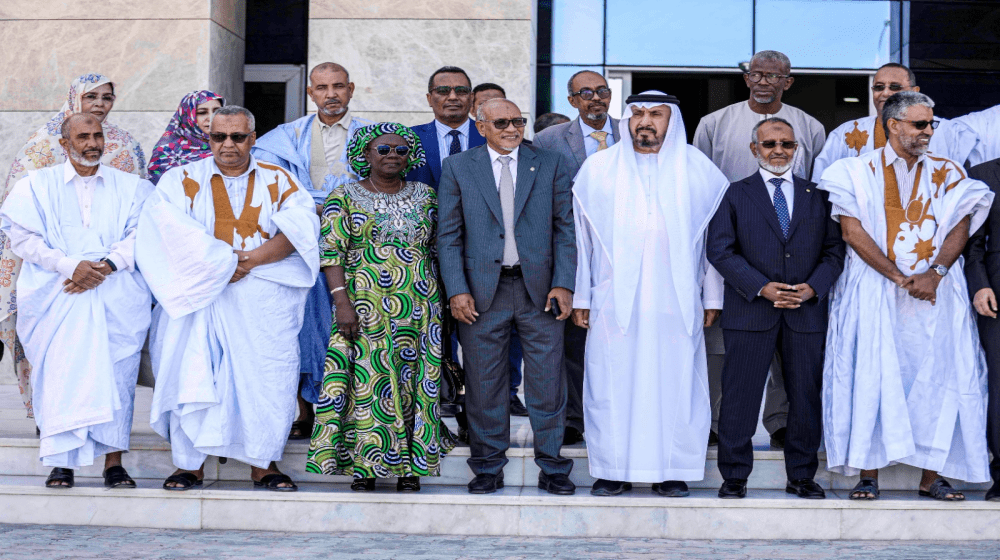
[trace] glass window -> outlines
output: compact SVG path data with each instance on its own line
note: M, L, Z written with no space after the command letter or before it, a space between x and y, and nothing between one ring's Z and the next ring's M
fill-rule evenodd
M793 68L837 68L874 69L890 61L892 1L823 0L756 0L756 50L778 50L789 56Z
M551 89L552 100L551 107L551 112L561 113L572 119L578 117L578 111L569 104L568 97L568 80L576 73L583 70L590 70L604 75L603 67L597 66L552 66ZM612 104L621 102L619 100L612 98Z
M552 63L557 64L603 64L604 0L552 0Z
M753 0L701 0L667 3L662 0L607 0L607 65L698 66L734 67L752 57L753 39Z

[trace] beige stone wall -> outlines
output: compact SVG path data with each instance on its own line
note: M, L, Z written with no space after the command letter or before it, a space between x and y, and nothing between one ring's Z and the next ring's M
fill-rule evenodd
M475 85L484 81L500 84L527 117L534 109L534 69L535 55L534 0L310 0L309 67L325 61L337 62L347 67L357 88L350 108L359 115L374 120L393 120L410 126L428 122L434 117L426 100L428 76L436 69L446 65L459 66L467 72ZM316 111L311 101L308 110Z
M172 0L168 1L102 0L93 3L76 0L0 0L0 63L3 73L0 77L0 174L5 175L14 155L30 134L58 111L66 97L71 80L90 71L105 74L117 82L117 101L109 119L137 136L148 156L184 94L197 89L213 89L232 102L241 103L245 31L245 0Z

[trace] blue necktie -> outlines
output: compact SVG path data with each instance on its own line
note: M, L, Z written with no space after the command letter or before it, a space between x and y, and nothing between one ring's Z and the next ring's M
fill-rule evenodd
M460 132L457 130L452 130L448 133L452 138L449 150L449 156L457 154L462 151L460 142L459 138Z
M790 220L787 202L782 190L781 186L784 181L780 178L773 178L768 181L775 187L775 193L773 198L773 202L784 237L787 239L789 232Z

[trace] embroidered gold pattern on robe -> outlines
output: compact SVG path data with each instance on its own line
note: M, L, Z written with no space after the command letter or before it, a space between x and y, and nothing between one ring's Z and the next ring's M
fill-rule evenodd
M848 148L857 152L853 155L857 156L861 154L861 150L865 147L869 136L867 131L863 131L858 128L858 122L855 121L853 130L845 134L845 140Z
M268 185L272 199L272 203L276 202L278 205L277 209L279 209L285 200L292 194L298 190L297 183L292 178L290 174L284 169L279 166L258 161L257 163L261 168L278 171L284 174L290 187L281 196L279 200L277 197L277 179L273 185Z
M904 209L901 202L896 174L892 166L886 164L884 152L881 157L882 161L884 182L884 205L887 229L887 257L898 264L906 264L913 259L907 255L917 255L909 267L913 271L920 262L925 260L929 263L936 250L933 240L937 225L935 217L930 213L931 199L925 200L919 193L919 186L923 170L923 162L919 162L909 201Z
M936 157L930 154L926 154L928 159L938 162L943 162L942 167L937 170L935 174L943 170L941 177L941 184L934 180L939 189L935 192L935 197L940 190L941 185L942 184L946 182L948 174L953 170L958 173L958 178L949 184L944 189L946 193L956 186L960 181L966 178L966 174L963 168L954 164L952 161L945 158Z
M252 202L254 191L255 176L256 172L252 171L249 176L244 206L238 219L236 219L223 178L219 174L212 175L211 182L215 215L215 223L214 236L218 239L232 245L234 241L234 235L239 235L241 239L241 249L245 249L247 239L258 233L265 239L269 239L269 234L262 229L259 224L261 206L253 207Z
M875 121L874 130L874 144L873 149L883 148L887 142L887 138L883 127L882 122L880 117L876 117Z
M185 178L182 181L185 194L190 200L190 209L193 210L194 202L195 197L200 190L200 184L189 177L186 169L183 173Z

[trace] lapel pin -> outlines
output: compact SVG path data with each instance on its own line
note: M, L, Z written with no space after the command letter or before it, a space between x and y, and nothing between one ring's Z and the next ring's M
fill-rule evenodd
M529 167L531 168L528 170L533 171L535 170L535 167Z
M810 189L806 189L807 194L809 192L811 192Z

